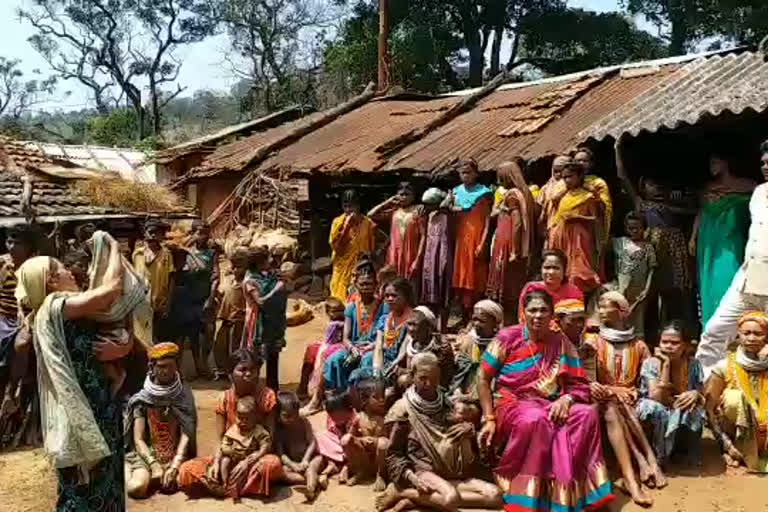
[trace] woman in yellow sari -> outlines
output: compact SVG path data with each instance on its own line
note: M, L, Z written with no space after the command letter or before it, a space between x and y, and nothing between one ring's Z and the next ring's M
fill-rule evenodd
M715 437L719 443L726 463L734 467L743 463L749 471L768 474L768 360L760 356L768 340L768 316L761 312L750 312L743 315L738 322L738 337L739 345L736 351L727 353L725 358L714 367L707 383L706 396L707 415Z
M375 243L374 237L375 229L375 224L370 218L360 213L360 204L357 192L351 188L342 194L342 206L344 213L333 220L330 233L329 242L333 251L332 256L333 271L330 286L331 296L338 298L341 302L346 302L348 294L348 289L353 277L353 272L361 253L373 252Z
M548 232L547 249L561 249L566 255L569 262L569 281L586 294L597 289L601 283L601 262L607 234L607 205L603 197L601 187L595 187L594 180L586 180L581 167L570 161L563 170L561 183L546 207Z

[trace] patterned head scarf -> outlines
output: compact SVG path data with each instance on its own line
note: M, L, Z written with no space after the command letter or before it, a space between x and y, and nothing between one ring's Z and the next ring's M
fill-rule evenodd
M585 313L585 305L583 301L578 299L564 299L555 304L554 310L555 314L562 314L564 315L580 313Z
M750 321L756 322L762 327L764 331L768 332L768 315L762 312L758 311L750 311L742 315L738 321L738 327L741 327L743 323Z
M433 205L440 204L444 200L447 194L440 189L435 187L432 187L425 191L422 196L422 203L427 204Z
M610 291L601 295L601 299L605 299L615 304L619 310L620 315L622 319L626 319L629 316L630 312L629 304L626 298L620 293L616 291Z
M418 306L412 309L414 310L412 311L421 313L429 323L433 329L437 327L437 321L436 317L432 311L428 307L424 306Z
M475 304L474 308L485 314L492 316L496 321L497 325L501 325L503 321L503 310L501 306L495 302L487 299L479 301Z
M45 256L38 256L26 260L19 268L17 272L18 280L15 296L21 305L34 311L40 308L47 295L47 284L51 269L53 258Z
M179 354L179 346L174 343L168 342L164 342L155 345L148 350L148 355L149 359L154 361L165 358L173 357L177 357Z

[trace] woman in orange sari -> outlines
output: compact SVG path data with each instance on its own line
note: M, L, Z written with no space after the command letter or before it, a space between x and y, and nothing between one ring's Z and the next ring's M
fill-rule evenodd
M225 433L236 421L236 408L238 399L244 396L253 396L256 402L259 421L274 437L275 433L277 400L275 392L259 382L258 378L262 363L258 355L245 349L240 349L232 355L233 368L231 376L232 386L221 396L215 409L217 423L218 447ZM268 454L254 461L250 456L230 470L230 480L237 480L242 473L247 473L246 483L240 494L244 496L269 496L271 492L271 483L284 479L284 471L279 457L273 454ZM184 462L179 468L178 483L181 490L191 497L201 497L213 492L218 481L222 456L218 448L214 457L201 457Z
M329 240L333 252L332 257L333 272L330 284L331 296L335 297L343 302L347 301L348 289L352 280L354 270L360 254L373 252L375 243L374 235L375 231L375 224L370 218L360 213L360 206L358 194L355 190L349 189L342 194L342 206L344 213L333 220Z
M566 255L570 264L569 275L570 282L587 294L597 289L601 285L600 268L602 241L605 236L605 205L599 192L586 186L582 167L573 163L568 163L562 173L564 186L556 193L547 206L548 216L548 235L547 248L562 250Z
M484 294L487 282L488 266L487 246L490 217L493 199L491 190L486 186L477 182L479 175L477 163L470 159L460 163L459 172L462 184L454 188L446 203L456 214L456 239L453 280L452 285L461 301L463 320L465 324L469 321L474 303Z
M416 197L413 185L409 182L403 182L399 185L397 195L374 207L367 215L371 218L377 218L378 214L396 204L396 208L391 213L390 243L387 255L387 264L393 267L399 276L409 280L417 293L420 277L419 271L421 267L425 244L425 220L420 214L420 206L415 202Z
M491 216L497 218L497 224L491 247L491 259L487 289L488 298L501 304L504 309L504 325L510 325L516 322L518 297L527 277L530 252L533 221L532 209L534 201L532 196L526 197L527 191L519 163L507 162L500 166L497 173L500 185L496 192L496 199Z

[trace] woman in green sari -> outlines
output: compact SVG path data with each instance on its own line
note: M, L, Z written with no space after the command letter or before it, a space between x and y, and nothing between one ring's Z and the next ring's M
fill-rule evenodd
M709 160L710 173L713 178L706 186L702 194L701 208L695 222L689 246L691 256L696 257L701 301L702 325L706 325L730 285L731 281L743 262L744 253L750 221L748 206L750 195L756 185L752 180L735 176L731 171L729 162L722 156L713 153Z

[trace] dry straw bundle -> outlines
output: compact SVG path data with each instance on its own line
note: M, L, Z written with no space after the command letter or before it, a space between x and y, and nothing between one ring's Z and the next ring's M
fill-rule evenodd
M92 178L94 179L78 180L70 186L74 188L76 192L86 196L94 205L121 209L136 213L156 213L176 211L183 206L178 196L164 186L152 183L133 182L118 178Z

